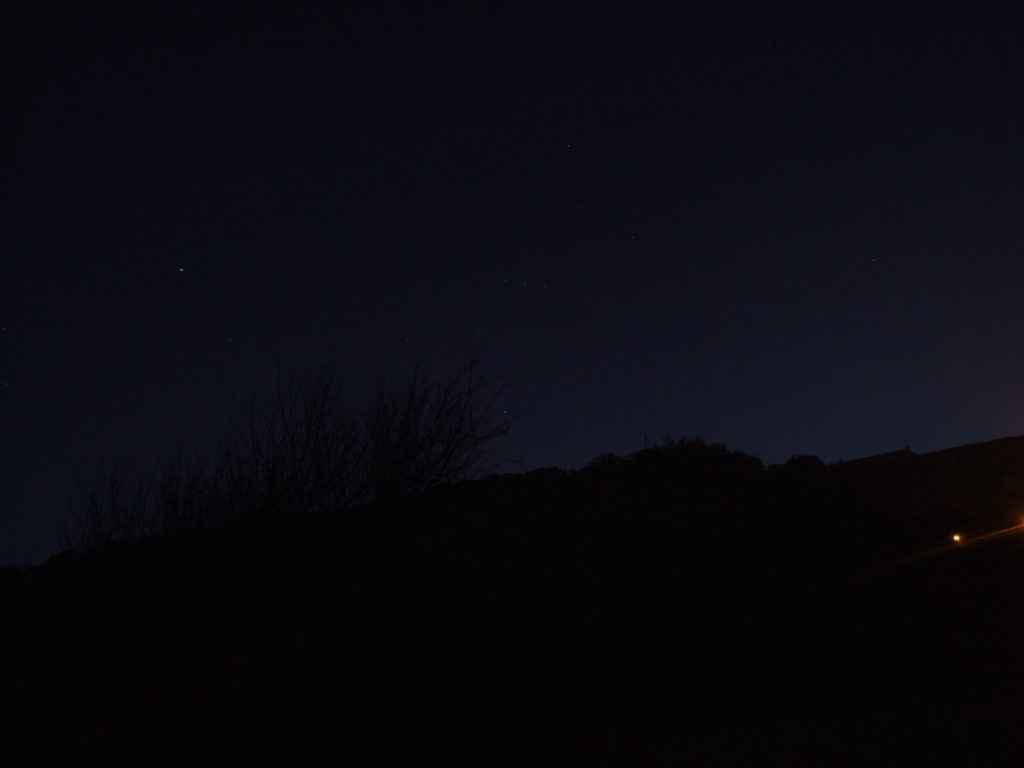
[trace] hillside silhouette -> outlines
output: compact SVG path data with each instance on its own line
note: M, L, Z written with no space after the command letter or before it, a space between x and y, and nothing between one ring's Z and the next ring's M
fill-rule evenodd
M547 469L444 484L390 498L298 516L259 516L214 527L187 528L58 555L41 567L0 571L0 655L9 717L3 750L40 760L70 757L182 764L263 761L313 765L340 758L355 764L457 762L491 765L744 765L991 764L1017 755L1024 642L1022 536L981 537L1008 526L1024 504L1024 437L924 454L905 452L833 465L805 455L771 467L744 453L686 438L624 457L605 454L578 470Z

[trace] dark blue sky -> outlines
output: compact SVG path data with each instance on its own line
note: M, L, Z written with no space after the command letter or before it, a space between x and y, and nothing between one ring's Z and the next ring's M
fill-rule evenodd
M1024 17L1014 4L885 3L764 10L761 4L545 4L537 9L383 4L171 4L159 9L22 2L4 11L5 177L11 223L5 228L0 285L0 563L39 561L56 550L54 527L73 488L116 461L154 462L174 445L209 442L243 393L306 365L333 360L357 390L380 373L401 375L419 358L443 376L478 358L486 375L511 378L499 403L515 419L511 433L495 447L503 470L579 466L602 452L629 452L664 437L701 436L774 462L805 452L835 461L911 445L918 452L1024 432L1024 218L1020 215L1024 174Z

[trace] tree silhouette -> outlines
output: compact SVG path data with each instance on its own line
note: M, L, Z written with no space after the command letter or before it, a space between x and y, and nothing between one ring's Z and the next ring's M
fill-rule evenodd
M381 380L360 407L349 398L339 376L328 366L280 383L270 398L251 397L242 420L229 431L216 453L204 461L187 457L179 450L158 473L131 480L129 471L116 466L107 477L93 484L72 507L59 540L62 547L91 551L110 543L226 525L247 520L345 511L358 504L392 501L446 483L468 478L484 468L487 444L509 431L509 420L493 418L493 405L502 388L480 378L474 362L450 378L439 381L418 364L401 384Z

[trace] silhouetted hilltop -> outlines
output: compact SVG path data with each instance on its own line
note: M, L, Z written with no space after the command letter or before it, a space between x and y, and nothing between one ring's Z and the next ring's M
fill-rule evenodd
M915 454L908 449L835 465L834 472L865 498L865 502L880 510L890 519L901 525L911 524L921 534L943 538L955 530L966 532L982 532L1020 523L1024 510L1024 437L1008 437L988 442L965 445L924 454Z
M66 757L176 763L267 760L304 765L344 757L356 764L440 760L494 765L573 764L737 765L784 757L787 764L865 765L886 758L934 765L954 755L993 755L1013 747L1018 718L1006 714L1022 680L1019 541L1012 537L933 552L928 521L892 522L914 489L938 476L979 505L1011 470L1022 444L1017 439L892 460L828 466L806 455L768 469L755 457L691 439L624 456L602 456L577 471L547 469L445 485L398 500L296 516L263 516L233 525L108 545L88 554L64 553L38 568L7 571L0 580L0 653L6 698L15 712L6 746L39 759ZM884 521L902 534L888 538Z

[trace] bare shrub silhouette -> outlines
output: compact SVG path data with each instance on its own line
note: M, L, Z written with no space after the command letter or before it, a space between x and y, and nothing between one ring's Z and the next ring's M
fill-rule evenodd
M494 422L488 418L500 389L483 401L485 383L477 379L473 365L444 383L434 384L429 374L416 366L403 386L389 386L383 382L378 385L370 401L364 426L362 452L362 490L373 500L386 500L422 491L434 486L466 477L479 469L485 445L507 432L508 421Z
M149 513L150 483L145 479L136 480L129 489L130 480L126 471L122 466L115 466L104 480L97 480L85 491L71 512L71 522L75 530L62 532L60 546L91 550L113 541L138 538L147 535L150 524Z
M493 418L493 405L502 388L480 378L475 362L448 379L437 381L419 364L400 384L381 379L368 396L353 403L332 367L323 367L303 376L282 381L270 397L251 396L243 416L229 430L215 454L203 461L186 456L180 449L158 473L131 479L131 472L116 466L105 479L95 482L72 507L59 538L62 549L95 550L107 544L223 526L247 520L345 511L359 504L394 500L441 484L471 477L484 468L487 445L508 431L510 422Z
M231 430L213 463L216 489L218 523L228 523L241 519L346 508L365 499L359 491L357 480L363 458L362 417L348 400L342 382L330 367L281 383L274 394L264 400L254 396L250 399L243 422Z

